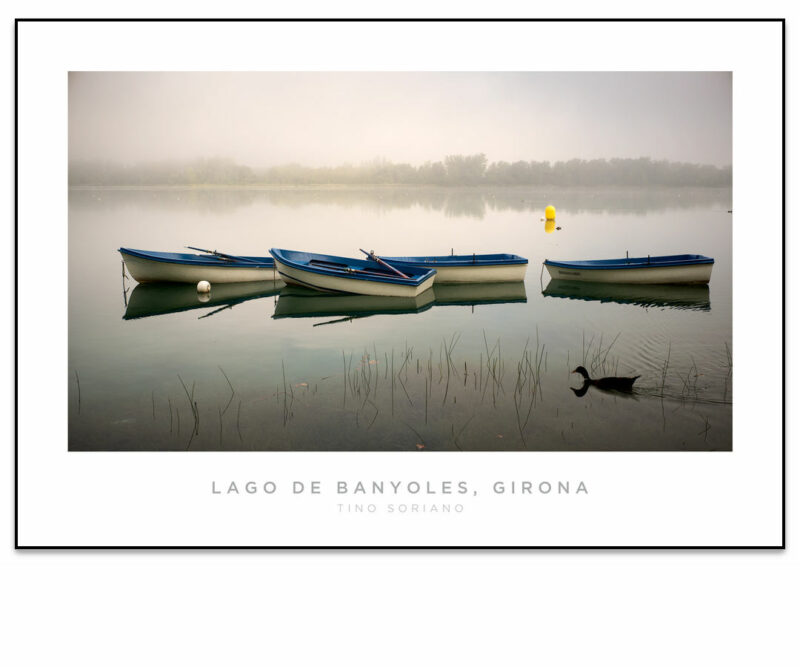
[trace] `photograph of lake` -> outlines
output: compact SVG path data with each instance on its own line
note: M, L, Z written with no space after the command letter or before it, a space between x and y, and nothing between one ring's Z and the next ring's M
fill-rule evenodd
M69 79L69 146L68 405L69 451L368 451L372 452L567 451L731 451L733 402L731 118L731 76L728 72L546 73L154 73L72 72ZM509 253L528 259L524 279L433 284L414 296L332 293L288 283L279 276L240 282L177 282L134 280L118 249L271 259L271 248L366 260L362 249L383 258ZM652 258L669 255L700 255L714 259L710 281L675 284L552 278L544 262Z

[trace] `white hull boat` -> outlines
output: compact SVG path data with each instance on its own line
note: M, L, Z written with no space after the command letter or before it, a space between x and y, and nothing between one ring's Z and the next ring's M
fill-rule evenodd
M415 297L431 287L436 273L433 269L408 268L403 277L374 261L273 248L269 251L275 261L280 277L287 283L327 292L334 292L380 296Z
M195 284L201 281L207 281L212 284L280 280L272 257L236 257L220 253L200 255L181 253L170 253L120 248L119 251L131 276L139 283L162 282L190 283Z
M553 279L587 282L643 284L707 284L710 280L714 259L701 255L686 254L678 255L612 259L606 260L560 261L545 260L544 264Z
M401 270L411 267L436 269L435 283L500 283L515 282L524 280L529 260L517 255L509 254L474 254L468 255L423 256L415 257L381 257L387 262Z

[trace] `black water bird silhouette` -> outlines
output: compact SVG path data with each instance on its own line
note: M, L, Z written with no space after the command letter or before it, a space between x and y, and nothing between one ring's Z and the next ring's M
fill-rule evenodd
M594 386L602 390L631 393L633 389L634 382L641 376L639 375L632 377L607 377L595 379L590 378L587 370L583 366L579 366L572 372L580 374L583 378L583 386L578 389L571 388L577 397L583 396L588 390L589 386Z

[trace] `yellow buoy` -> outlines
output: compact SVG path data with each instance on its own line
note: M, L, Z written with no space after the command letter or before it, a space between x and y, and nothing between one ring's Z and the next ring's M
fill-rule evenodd
M548 205L545 209L545 216L547 220L555 220L556 216L556 211L554 206L550 205Z
M548 233L552 233L555 229L556 228L555 224L555 220L551 219L548 219L545 223L545 232Z

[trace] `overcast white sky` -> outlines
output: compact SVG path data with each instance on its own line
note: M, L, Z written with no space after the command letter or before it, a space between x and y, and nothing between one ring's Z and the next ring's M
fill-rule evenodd
M293 162L311 166L366 162L378 157L415 164L443 159L448 154L485 153L489 161L584 159L645 156L656 159L725 165L732 163L732 78L729 72L509 73L388 72L142 73L111 72L72 72L69 77L69 159L100 159L127 162L224 156L255 168Z

